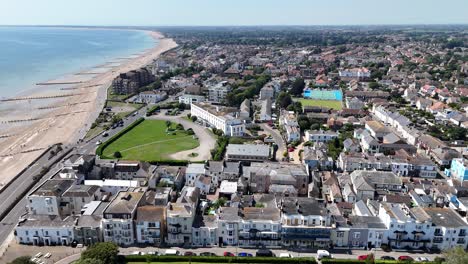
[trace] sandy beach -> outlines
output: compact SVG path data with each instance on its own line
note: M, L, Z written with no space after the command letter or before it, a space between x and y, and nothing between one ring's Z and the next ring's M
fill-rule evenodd
M0 167L0 188L42 153L42 150L55 143L72 144L85 136L91 125L98 116L104 106L108 88L113 80L118 74L142 67L150 63L162 53L178 46L173 40L166 38L158 32L145 31L160 42L153 48L125 58L116 58L112 61L72 75L57 79L43 82L40 86L47 89L35 89L30 93L16 97L14 101L0 102L4 106L0 111Z

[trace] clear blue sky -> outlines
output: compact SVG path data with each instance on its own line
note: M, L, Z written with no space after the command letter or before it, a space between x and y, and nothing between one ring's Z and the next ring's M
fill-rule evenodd
M448 24L459 23L468 24L468 0L0 0L0 25L146 25L150 26L167 25L308 25L385 24Z

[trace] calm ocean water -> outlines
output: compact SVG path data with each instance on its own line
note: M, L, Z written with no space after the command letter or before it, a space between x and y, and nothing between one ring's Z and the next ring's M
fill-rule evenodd
M120 57L126 57L152 47L155 45L155 40L145 33L137 31L97 29L93 30L79 29L55 28L27 27L0 27L0 97L10 97L26 90L34 88L35 83L49 80L90 68Z

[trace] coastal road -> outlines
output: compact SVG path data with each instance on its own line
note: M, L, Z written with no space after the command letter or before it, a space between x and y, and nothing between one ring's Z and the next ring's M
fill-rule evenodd
M379 259L383 256L390 256L397 258L400 256L410 256L415 259L421 256L426 257L432 260L436 257L440 256L440 254L421 253L411 253L406 251L396 252L385 252L381 250L352 250L352 254L348 254L347 249L339 249L335 250L329 250L333 257L337 259L356 259L360 255L365 255L373 253L376 259ZM204 252L210 252L214 253L218 256L223 256L224 252L230 252L236 255L241 252L251 253L254 257L257 250L252 248L230 247L195 248L191 249L175 247L171 249L176 249L182 254L188 251L194 252L198 255ZM317 249L295 250L297 249L272 249L272 251L277 257L281 253L288 253L295 257L316 257ZM147 247L144 248L134 247L128 248L120 248L120 254L125 255L129 255L136 251L143 252L156 252L160 254L164 254L166 248Z
M60 160L59 157L63 155L68 148L64 146L64 150L49 160L49 151L39 159L0 193L0 213L7 212L0 220L0 245L3 244L18 222L19 218L26 213L26 201L24 197L18 202L17 201L20 195L35 188L58 172L59 168L54 167L56 163ZM39 174L43 167L52 167L47 174L43 176L33 188L29 188L34 176ZM10 207L15 204L13 208Z
M281 161L282 160L284 151L286 151L286 145L284 140L279 131L280 130L274 129L272 128L265 123L261 123L260 126L263 130L272 136L275 142L278 146L278 149L276 155L276 159L277 161Z

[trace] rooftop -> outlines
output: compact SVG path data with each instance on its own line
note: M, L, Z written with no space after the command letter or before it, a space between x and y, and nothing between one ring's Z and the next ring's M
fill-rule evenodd
M117 196L113 199L106 209L105 208L104 214L132 214L136 209L140 201L144 195L144 193L142 192L119 192Z
M268 157L270 152L270 149L268 145L264 145L244 144L229 144L226 151L226 155L242 155L253 156Z
M46 181L31 194L31 195L44 196L59 196L61 195L74 184L74 180L60 179L50 179Z
M468 224L459 214L452 209L448 208L424 208L424 211L431 217L433 224L450 228L462 227L466 227Z
M165 218L166 211L166 207L161 206L157 206L145 205L147 206L142 206L137 208L136 221L139 222L162 222Z

